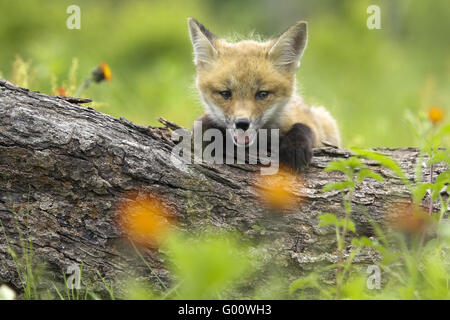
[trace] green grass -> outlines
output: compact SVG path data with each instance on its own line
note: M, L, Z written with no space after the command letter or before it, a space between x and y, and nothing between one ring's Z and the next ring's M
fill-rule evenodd
M13 246L10 241L6 233L6 231L1 220L0 223L1 231L8 249L8 252L11 257L20 282L23 299L31 300L39 298L39 280L43 273L44 265L42 264L37 264L34 255L33 243L28 224L29 205L26 208L19 211L12 210L13 218L15 221L15 227L19 241L17 245ZM22 228L20 224L18 215L22 215L26 225Z
M79 66L77 77L79 82L101 61L106 61L112 68L114 81L89 88L84 94L102 103L93 106L116 117L122 116L139 124L156 125L160 116L188 127L202 111L194 86L194 70L186 20L188 16L196 17L218 35L259 33L266 37L278 34L294 21L302 19L309 21L309 43L298 74L298 86L307 103L325 105L338 118L345 146L371 147L376 146L414 146L419 142L409 131L404 116L407 109L415 113L426 111L430 105L437 105L448 111L450 102L450 47L445 30L450 30L450 6L446 0L426 2L400 0L395 2L378 0L374 1L284 1L282 6L276 5L276 1L208 1L204 0L184 1L78 1L81 11L81 30L69 30L65 27L66 9L73 2L49 0L43 2L27 1L3 1L0 5L0 42L6 44L0 52L0 72L7 78L11 78L13 62L17 54L31 63L29 86L33 89L51 93L52 76L57 77L58 86L67 78L73 58L78 58ZM366 9L369 4L378 4L381 8L382 30L368 30L366 26Z

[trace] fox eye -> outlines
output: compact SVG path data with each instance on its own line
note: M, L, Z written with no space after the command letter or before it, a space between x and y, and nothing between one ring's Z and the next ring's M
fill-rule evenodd
M232 92L230 90L226 90L224 91L220 91L219 94L226 100L230 100L232 97Z
M258 91L255 95L255 99L258 100L263 100L265 99L269 96L269 92L267 91Z

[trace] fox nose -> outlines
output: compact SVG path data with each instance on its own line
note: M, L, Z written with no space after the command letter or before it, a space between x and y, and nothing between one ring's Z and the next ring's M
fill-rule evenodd
M239 118L235 120L235 125L237 129L241 129L241 130L245 131L249 128L250 124L250 120L247 118Z

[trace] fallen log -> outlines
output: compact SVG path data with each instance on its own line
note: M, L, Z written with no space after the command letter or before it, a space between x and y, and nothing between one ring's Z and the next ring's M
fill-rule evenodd
M185 164L181 169L170 161L171 151L174 146L170 130L179 126L163 120L165 127L147 127L134 124L123 118L117 119L80 104L91 101L51 96L27 90L0 79L0 218L3 230L0 237L0 281L20 289L20 280L8 247L19 251L22 236L31 237L35 257L45 262L53 277L61 278L62 273L72 263L83 264L85 272L99 272L105 279L114 279L132 271L155 280L155 275L167 282L170 277L159 254L154 250L147 250L145 256L153 270L152 275L123 240L116 222L116 202L133 190L159 194L171 208L181 230L213 228L236 230L244 237L268 245L268 256L275 261L293 268L293 275L298 276L321 262L336 262L334 230L318 227L318 215L327 212L343 215L342 197L337 191L321 192L324 184L343 179L340 173L323 171L330 161L351 156L350 151L328 147L315 149L311 166L299 179L298 195L302 197L302 204L275 218L258 198L259 169L254 165ZM378 223L383 223L387 204L409 197L407 189L395 175L373 162L365 161L370 168L384 177L385 181L366 180L358 187L352 201L353 207L352 217L357 227L357 235L373 236L373 232L366 213ZM415 148L397 149L377 149L396 160L412 182L418 153ZM376 256L375 252L359 255L357 263L372 263ZM444 169L439 166L435 166L434 177ZM264 227L264 235L256 229L255 225Z

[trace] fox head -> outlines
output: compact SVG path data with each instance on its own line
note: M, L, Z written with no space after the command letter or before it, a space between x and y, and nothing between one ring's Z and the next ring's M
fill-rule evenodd
M302 21L298 22L289 28L277 38L264 42L249 40L233 43L217 37L195 19L189 17L188 22L191 41L193 45L194 57L197 73L196 83L207 114L217 125L227 129L250 131L255 131L263 127L267 127L279 117L283 108L289 101L295 90L296 71L300 64L300 60L307 43L307 23ZM250 144L247 137L244 144Z

